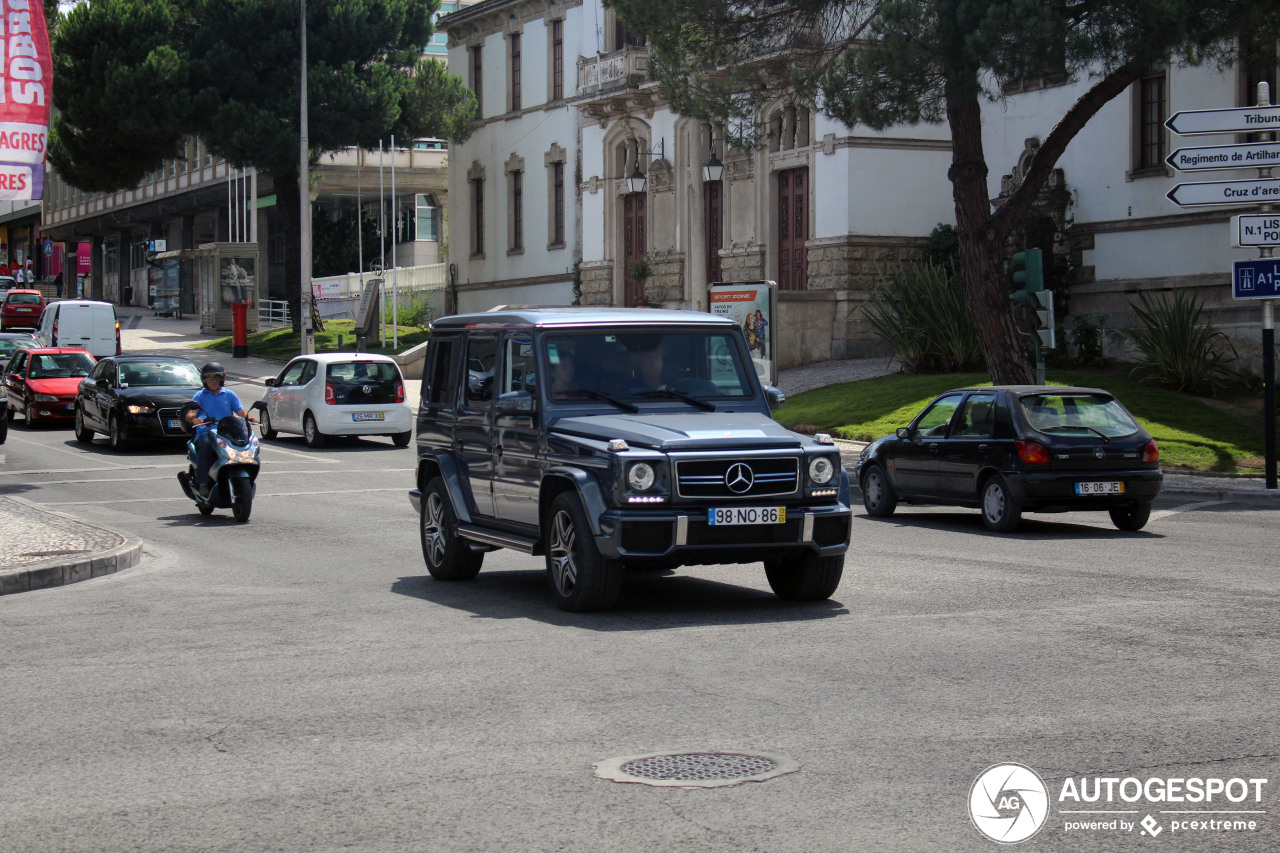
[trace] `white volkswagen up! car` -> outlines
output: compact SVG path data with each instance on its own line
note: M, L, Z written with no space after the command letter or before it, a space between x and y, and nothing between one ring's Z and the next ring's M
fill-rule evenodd
M330 436L390 436L398 447L406 447L412 439L413 416L405 397L404 382L396 361L386 355L363 353L326 353L294 357L277 377L268 379L265 399L254 405L259 412L263 437L273 438L280 432L303 434L309 447L321 447Z

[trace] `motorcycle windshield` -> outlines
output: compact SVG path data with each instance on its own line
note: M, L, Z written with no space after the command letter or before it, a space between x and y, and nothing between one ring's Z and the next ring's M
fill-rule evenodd
M218 433L223 439L231 443L242 446L248 444L250 435L247 420L237 415L231 415L221 419L217 424Z

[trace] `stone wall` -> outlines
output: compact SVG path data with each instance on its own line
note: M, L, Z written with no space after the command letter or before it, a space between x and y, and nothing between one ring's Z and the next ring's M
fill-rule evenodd
M581 305L611 305L613 301L613 262L604 262L593 264L582 263L579 268L581 279Z
M684 264L684 254L671 252L658 257L651 257L650 264L653 274L645 283L645 298L650 305L673 308L685 308L689 303L689 296L685 293Z

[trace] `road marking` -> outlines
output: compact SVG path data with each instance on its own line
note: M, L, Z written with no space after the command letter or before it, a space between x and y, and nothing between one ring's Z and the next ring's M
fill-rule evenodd
M181 460L175 458L175 462L163 464L118 466L111 468L87 468L83 467L63 469L29 469L0 471L0 476L51 475L56 474L84 474L98 472L112 472L130 470L173 470L181 465ZM304 463L290 460L265 460L262 465L268 467L299 465ZM356 468L352 471L372 470L377 472L407 470L412 469L364 469ZM287 473L333 473L332 469L319 471L291 471ZM328 464L339 464L328 460L309 459L306 461L321 462ZM4 462L4 457L0 455L0 462ZM99 482L102 480L92 480L87 482Z
M47 445L33 441L22 436L14 435L11 431L10 436L10 440L14 439L44 449L51 450L73 456L78 458L82 458L90 452L88 450L78 451L72 451L65 448L54 445ZM107 462L106 464L111 465L116 468L124 468L129 466Z
M184 494L179 496L162 498L157 497L84 501L32 502L44 507L73 506L105 506L128 503L165 502L179 502L192 503ZM390 488L348 489L321 491L306 491L281 493L255 492L255 501L265 497L288 497L337 494L341 495L384 492L403 492L407 497L409 490L403 487Z
M1217 500L1185 504L1171 509L1155 511L1151 513L1150 520L1159 520L1184 512L1193 511L1212 506L1228 503L1227 501Z

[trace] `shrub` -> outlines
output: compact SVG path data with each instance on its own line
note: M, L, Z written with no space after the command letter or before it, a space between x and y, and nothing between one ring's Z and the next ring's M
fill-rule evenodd
M1132 306L1141 324L1138 330L1125 333L1141 353L1140 363L1131 371L1130 376L1148 379L1176 391L1215 395L1220 387L1240 382L1244 376L1235 366L1239 355L1224 333L1213 328L1210 322L1200 323L1203 306L1198 298L1178 290L1172 296L1149 297L1146 293L1139 293L1139 303Z
M383 310L384 323L392 323L395 318L401 326L426 326L434 319L435 313L432 303L432 294L428 292L410 292L402 295L395 315L389 299Z
M895 271L862 309L867 320L877 334L886 342L906 373L958 372L981 369L984 362L974 326L958 276L952 274L948 268L929 261L921 261Z

